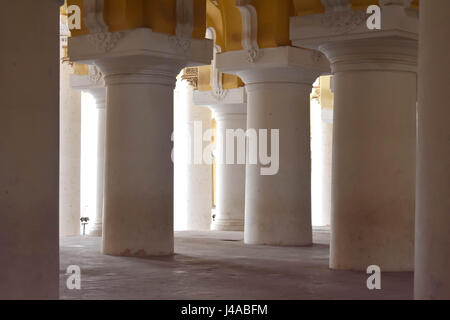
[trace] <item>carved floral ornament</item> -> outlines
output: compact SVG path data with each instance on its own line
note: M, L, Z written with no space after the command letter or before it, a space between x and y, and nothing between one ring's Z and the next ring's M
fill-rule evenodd
M114 48L120 39L121 39L122 35L120 32L99 32L92 34L88 35L89 41L94 45L95 45L98 50L104 53L108 52Z
M312 50L311 53L311 60L315 63L319 63L323 60L321 59L325 59L324 54L319 51L315 50Z
M104 19L104 6L105 0L84 0L84 6L83 15L84 23L90 32L87 36L89 40L97 49L103 53L107 53L113 49L124 35L123 32L110 32L109 28ZM168 35L168 39L174 50L185 53L190 49L194 26L194 0L177 0L176 5L176 20L177 22L175 35ZM76 29L81 29L81 17L77 23L72 22L72 26ZM73 15L79 14L82 11L78 8L78 10L73 10ZM69 7L77 7L76 5L73 5Z
M366 13L362 11L352 10L352 4L350 0L321 0L321 1L325 8L325 13L323 23L328 26L342 29L345 31L353 28L359 26L366 21L367 15ZM396 5L400 5L406 8L411 7L413 0L379 0L379 6Z
M213 90L211 91L209 91L212 98L216 100L218 102L222 101L227 95L229 91L230 90L225 90L221 88L213 88Z
M184 80L188 81L191 86L195 89L198 89L198 83L199 73L198 68L194 67L190 67L192 68L185 68L181 77L182 80Z
M102 83L103 81L103 75L96 65L88 65L88 77L90 82L94 85L98 85Z
M367 18L367 14L362 11L354 11L349 9L344 11L326 11L325 15L322 18L322 24L328 27L334 29L335 33L345 34L350 32L356 29L365 23Z
M171 45L175 51L186 53L190 49L191 45L191 40L188 38L186 38L178 36L169 36L168 38Z
M352 10L352 5L349 0L321 0L321 1L325 8L325 13L321 19L321 24L332 29L337 33L341 34L345 34L350 32L356 29L362 25L366 22L367 16L366 12L362 11L358 11Z
M68 42L68 38L70 35L70 31L66 23L60 22L60 44L61 48L63 51L63 55L60 62L70 64L68 65L73 66L73 64L70 60L67 54Z

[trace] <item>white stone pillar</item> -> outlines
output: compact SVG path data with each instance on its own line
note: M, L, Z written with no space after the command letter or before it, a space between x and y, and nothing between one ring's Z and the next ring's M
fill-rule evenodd
M321 123L320 132L321 132L320 139L320 168L321 166L320 175L320 189L322 192L321 218L318 222L318 226L331 226L331 196L332 174L332 151L333 129L333 109L322 109Z
M279 47L261 50L256 60L248 59L247 51L234 51L221 54L217 56L217 66L220 72L235 73L245 82L248 96L247 117L247 128L258 135L262 130L267 129L267 150L272 150L272 172L265 172L270 165L264 165L260 155L257 164L248 163L246 169L246 186L245 243L250 244L283 245L310 245L312 241L311 212L311 196L310 119L310 97L313 81L329 67L327 61L318 62L317 56L308 51L291 47ZM273 130L279 130L279 155L276 149L276 141L270 139ZM255 139L248 138L249 143Z
M320 170L319 189L321 193L320 216L317 222L317 226L331 226L331 197L332 175L332 144L333 138L334 98L333 91L334 93L333 81L332 77L320 77L320 97L321 113L319 149L319 162Z
M107 33L106 36L96 37L92 35L73 37L69 40L69 54L72 60L96 64L103 73L107 89L107 100L105 166L103 245L103 253L112 255L137 256L170 255L174 251L173 227L173 165L171 157L172 149L171 137L173 132L173 93L177 75L183 67L190 63L206 64L210 62L212 54L212 42L205 40L187 39L155 33L147 27L118 33Z
M71 236L80 235L80 177L81 155L81 92L71 88L70 83L70 79L73 69L68 61L60 64L60 178L59 215L59 224L60 236ZM64 39L65 45L68 40Z
M124 63L115 60L112 64L97 62L104 74L107 90L107 115L104 207L105 211L103 237L103 253L113 255L132 255L136 256L165 255L173 253L173 164L171 158L172 147L170 140L173 130L173 92L175 85L176 76L181 66L164 66L159 69L150 58L140 62L144 65L136 65L131 58ZM123 70L114 73L113 68L118 64L122 64ZM133 69L145 69L145 73L134 73Z
M332 44L323 47L333 65L335 89L332 206L332 238L330 252L330 266L334 269L345 269L366 270L369 265L379 265L383 271L407 271L413 269L414 246L414 218L416 95L416 70L417 42L408 40L396 40L371 39L346 43ZM353 56L347 56L351 50Z
M98 113L97 136L97 157L96 161L97 165L97 176L96 183L97 187L96 206L96 214L95 219L89 229L88 234L92 236L102 236L103 224L104 191L104 178L105 156L106 122L106 89L103 87L100 87L89 90L96 102L96 106Z
M177 96L175 108L176 118L175 139L174 143L176 156L175 171L178 175L175 181L175 218L182 221L176 221L176 226L181 230L209 231L211 226L212 194L212 164L204 161L203 156L198 164L194 162L194 139L197 139L198 145L202 147L201 153L211 142L203 140L205 133L211 129L212 123L211 111L196 105L193 100L194 87L188 82L183 80L178 82L175 94ZM195 130L199 136L195 136Z
M173 129L173 92L176 76L181 66L174 65L160 68L156 65L152 65L152 58L140 60L143 65L137 66L131 58L124 63L116 61L110 64L99 61L98 65L104 73L107 90L107 112L105 186L104 203L105 212L103 234L103 250L104 254L143 256L173 254L173 167L171 156L172 147L170 141ZM120 63L124 69L114 73L114 67ZM144 69L146 73L134 73L133 68Z
M312 225L319 227L330 226L331 220L331 171L332 152L333 110L325 108L321 105L321 98L317 101L312 100L311 115L312 137L312 179L311 183L312 187Z
M57 299L59 290L59 248L58 205L59 183L59 3L54 0L22 0L20 1L2 1L0 13L0 30L2 45L0 52L0 188L0 299Z
M87 234L93 236L102 236L103 214L103 202L104 176L105 154L106 115L106 90L103 76L97 67L89 66L89 75L72 75L71 80L71 84L72 88L91 94L95 101L95 106L98 112L97 135L97 153L95 159L96 169L97 174L96 181L96 188L97 192L96 197L95 219L89 225Z
M449 272L450 256L450 235L448 231L450 220L450 113L449 105L450 93L448 86L450 75L450 67L448 55L450 51L450 43L448 39L450 2L445 0L420 1L420 39L419 70L418 145L416 219L415 285L415 298L420 299L450 299L450 276Z
M382 30L368 30L364 13L349 9L340 12L339 6L327 8L327 16L318 16L331 21L347 16L356 23L341 28L313 24L319 19L308 17L303 20L297 18L291 19L291 36L294 44L318 49L326 54L332 66L334 89L334 111L332 201L330 264L331 269L366 270L369 265L377 265L384 271L409 271L413 269L414 249L414 204L415 170L416 82L417 58L417 17L397 1L384 1ZM316 31L311 35L312 26L316 26Z
M212 224L212 229L220 231L244 231L245 199L245 164L228 164L222 159L216 159L216 215ZM216 131L216 154L223 154L226 158L225 139L227 130L239 130L245 132L247 125L247 108L245 87L228 90L223 91L220 96L214 95L212 91L197 91L193 94L196 105L208 106L214 112L217 125ZM218 150L222 150L223 152L217 152Z

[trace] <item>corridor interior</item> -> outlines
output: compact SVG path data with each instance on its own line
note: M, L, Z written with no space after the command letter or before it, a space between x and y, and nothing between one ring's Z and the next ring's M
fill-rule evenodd
M449 0L2 0L0 17L0 299L50 299L139 299L260 299L288 300L335 299L450 299L450 125Z

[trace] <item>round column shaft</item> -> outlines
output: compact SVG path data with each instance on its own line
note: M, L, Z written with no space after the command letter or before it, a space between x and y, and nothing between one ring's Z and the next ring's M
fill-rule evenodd
M19 299L58 299L60 280L58 220L59 167L59 2L53 0L24 0L20 1L2 1L0 12L0 25L2 46L0 52L0 193L0 299L12 300Z
M321 227L330 226L331 210L331 181L332 143L332 133L333 129L332 118L332 109L323 109L321 105L317 104L312 107L312 144L312 196L312 225Z
M172 159L173 111L173 93L177 76L182 68L187 65L200 65L211 62L212 54L212 42L205 40L193 39L188 35L181 37L177 32L175 36L154 32L149 28L136 28L119 32L106 33L101 37L93 37L89 35L71 37L69 41L69 55L71 60L96 65L103 76L107 91L104 187L104 207L102 247L104 254L141 257L173 254L174 247L173 230L173 185L174 171ZM94 71L92 77L97 78Z
M173 93L177 74L182 67L175 62L165 64L159 60L144 56L137 58L129 57L102 60L97 62L104 75L107 88L106 147L104 202L103 249L104 254L131 256L169 255L173 253L173 165L171 157L172 145L170 141L173 130Z
M418 147L418 153L416 207L416 241L415 264L415 297L419 299L450 299L450 276L449 272L450 256L450 235L448 231L450 220L450 112L449 106L450 94L448 87L450 75L450 67L448 55L450 48L450 44L448 40L450 2L445 0L420 1L420 35L419 72Z
M311 189L310 120L310 95L312 88L312 84L318 74L300 69L287 68L254 69L237 73L245 81L248 95L248 107L247 124L248 130L253 131L259 136L260 130L267 130L267 145L268 155L272 155L272 163L268 165L262 164L260 156L257 165L248 163L246 170L246 202L245 225L245 244L258 244L288 246L293 245L312 245L311 208ZM279 155L275 147L276 141L271 141L272 130L279 130ZM264 176L262 169L272 166L274 171ZM257 141L261 152L260 136Z
M96 168L97 176L95 181L96 185L96 199L95 218L88 224L89 228L87 233L92 236L102 236L103 201L104 178L105 146L106 111L106 90L103 78L101 72L95 66L88 66L89 74L86 76L73 74L71 77L71 84L72 88L89 93L94 99L97 112L98 121L96 129L97 131L97 154L89 158L89 160Z
M311 207L311 161L310 138L310 96L313 83L321 73L329 72L329 62L318 52L287 46L257 50L252 57L247 50L226 52L217 56L217 67L220 72L236 74L245 82L247 93L247 150L244 242L250 244L287 246L312 245Z
M332 110L325 110L325 115L323 113L320 131L321 131L320 149L320 164L321 169L320 180L320 189L322 192L322 196L321 217L317 224L320 226L330 226L331 222L331 192L332 170L332 139L333 133ZM332 116L329 116L330 112Z
M96 102L96 106L98 113L97 136L97 179L96 214L95 219L91 225L88 234L92 236L102 236L104 195L104 176L105 154L106 113L106 89L101 87L88 90L90 91Z
M413 269L414 241L415 140L416 110L416 70L417 42L412 40L390 39L369 39L367 40L345 41L323 45L320 49L326 53L331 63L334 75L335 93L332 181L332 230L330 260L330 267L334 269L357 270L366 270L369 265L379 265L382 271L407 271Z
M216 164L216 168L217 180L216 184L217 192L216 216L212 225L212 230L225 231L244 231L245 197L245 164L228 164L224 161L219 160ZM211 109L215 111L215 118L217 122L217 141L216 150L226 150L225 139L227 130L239 131L244 133L246 129L246 104L238 104L236 105L222 105L210 106ZM226 151L222 153L226 156Z
M204 137L206 132L211 129L212 121L210 110L196 106L193 100L193 86L187 81L178 81L175 93L178 97L175 101L179 104L175 106L177 128L175 128L175 152L176 156L175 171L178 175L176 176L175 199L175 216L177 220L175 224L177 229L194 231L205 230L210 230L211 225L212 195L212 164L204 162L203 155L203 150L212 142L204 141ZM200 154L200 159L194 157L195 146L201 147Z
M73 236L80 235L80 180L81 158L81 92L70 88L70 81L71 67L67 62L60 65L60 180L59 213L59 224L60 236Z

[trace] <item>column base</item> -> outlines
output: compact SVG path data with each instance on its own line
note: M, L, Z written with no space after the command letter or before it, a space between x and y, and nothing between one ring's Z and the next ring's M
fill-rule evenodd
M270 242L255 242L245 241L243 242L247 245L263 246L282 247L312 247L313 245L313 243L311 242L299 243L290 243Z
M244 220L238 219L232 220L226 219L219 219L217 220L212 222L211 229L214 231L239 231L243 232L244 230Z
M149 253L143 250L138 251L134 252L127 249L128 250L126 250L122 252L116 252L102 251L102 254L109 256L121 257L125 257L146 258L165 257L169 257L174 255L174 252L151 252Z
M88 233L89 236L101 237L102 235L102 223L94 223L92 227L90 229Z

